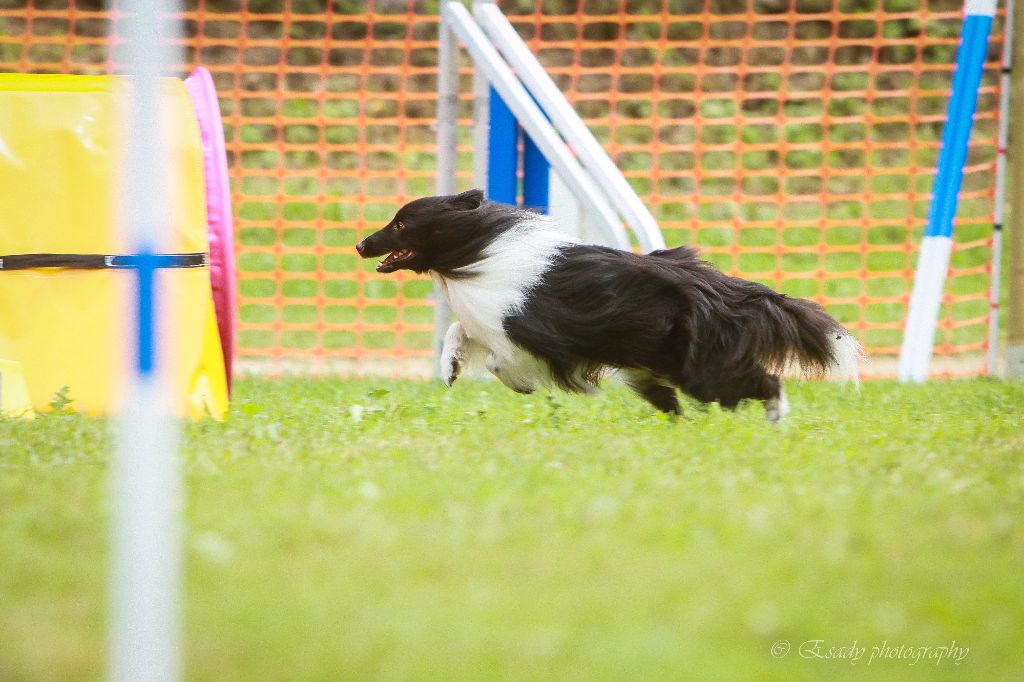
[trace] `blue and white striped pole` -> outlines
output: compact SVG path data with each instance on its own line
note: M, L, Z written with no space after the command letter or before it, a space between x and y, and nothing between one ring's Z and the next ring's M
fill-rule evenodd
M953 226L978 96L978 90L987 53L989 35L996 8L996 0L966 0L965 14L938 164L928 222L920 250L900 356L898 373L901 381L922 382L927 378L933 350L933 342L952 249Z

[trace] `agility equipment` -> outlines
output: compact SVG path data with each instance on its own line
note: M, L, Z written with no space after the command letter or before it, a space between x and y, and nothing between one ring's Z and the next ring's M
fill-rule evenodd
M953 246L953 223L957 208L982 73L987 51L989 35L996 8L996 0L967 0L964 11L965 15L938 163L928 221L921 244L899 360L899 377L901 381L921 382L927 378L933 350L933 341Z
M134 360L126 378L127 403L118 415L110 475L112 509L109 593L108 678L114 682L176 682L182 677L183 511L184 472L179 451L180 426L171 414L180 398L167 390L180 380L175 360L180 343L176 334L160 333L179 304L170 280L175 271L152 268L154 255L165 251L177 232L188 229L207 246L204 184L187 181L188 199L200 208L199 215L179 213L185 169L179 167L181 146L188 144L190 177L202 174L203 160L199 129L184 84L159 78L181 61L181 21L171 20L183 9L177 0L127 0L117 31L124 44L122 57L133 73L132 88L122 103L124 128L117 141L125 165L117 187L125 194L116 232L132 253L143 256L130 302L135 304L126 346ZM202 293L194 302L193 317L205 319L202 344L212 372L220 371L217 397L226 404L227 392L208 270L194 270L205 278ZM175 112L168 112L167 90L174 92ZM187 140L183 140L179 128L187 120L189 124Z
M197 119L186 85L176 79L160 79L158 95L161 120L165 120L170 206L166 214L145 217L160 224L159 237L147 250L136 249L116 228L126 198L118 190L126 166L117 146L133 81L124 77L0 74L0 186L12 188L0 198L0 359L20 362L34 409L45 412L52 397L66 386L75 410L93 415L114 413L124 404L126 379L134 367L131 306L126 305L137 279L141 289L159 287L166 302L145 342L153 349L159 337L168 371L166 388L171 406L178 415L223 417L229 398L224 364L231 359L222 352L222 329L215 312L214 289L221 295L224 319L230 320L230 221L229 201L215 194L216 249L211 252L207 219L208 192L223 190L223 173L204 171L224 149L210 146L205 165L200 125L207 125L211 134L216 121L211 115ZM218 262L217 285L211 285L210 264ZM210 96L205 85L198 89L201 98ZM198 97L196 109L209 103Z
M223 356L229 394L232 386L233 364L235 353L236 304L237 294L236 287L231 198L224 135L218 100L211 75L207 69L199 66L185 81L200 129L205 173L210 275L213 299Z
M665 242L653 218L564 97L499 9L491 3L475 3L473 16L461 3L449 1L442 4L442 23L451 30L443 35L445 40L463 42L481 78L487 82L486 119L475 122L486 129L487 147L474 149L474 155L486 158L486 178L477 178L492 200L513 204L518 202L519 134L523 133L523 205L543 213L554 212L554 205L573 200L580 207L570 212L595 226L593 240L628 250L631 246L626 226L633 232L641 249L648 251L665 247ZM458 97L457 81L446 79L438 84L450 90L438 93L440 102ZM439 111L439 127L455 125L453 107L442 109L449 120L442 120ZM438 58L453 59L458 51L457 46L445 48ZM439 154L454 155L457 151L450 140L448 148L439 148ZM579 224L565 227L578 235L584 228ZM451 67L439 62L441 72ZM475 110L481 113L485 107L478 105Z
M12 418L34 418L35 414L29 396L22 369L20 363L6 360L0 360L0 416Z

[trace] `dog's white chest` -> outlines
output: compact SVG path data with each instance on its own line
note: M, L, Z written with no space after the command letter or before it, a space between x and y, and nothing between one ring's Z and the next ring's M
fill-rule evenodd
M531 228L510 231L497 238L485 251L479 261L465 268L472 276L461 278L445 278L436 273L431 273L439 289L444 293L454 315L461 323L470 338L502 356L511 357L513 345L504 332L503 319L521 309L532 288L536 286L558 253L558 247L568 242L567 236L552 230Z
M446 279L432 273L433 277L439 288L443 292L455 318L461 322L469 338L499 353L506 353L511 345L504 332L503 323L504 317L521 303L522 297L513 289L485 276L474 277L468 280Z

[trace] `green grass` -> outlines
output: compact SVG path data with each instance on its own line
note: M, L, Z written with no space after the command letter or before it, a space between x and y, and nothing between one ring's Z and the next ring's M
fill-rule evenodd
M1024 385L981 381L904 386L871 382L858 393L820 382L790 385L794 415L779 428L766 424L760 405L744 405L736 414L689 405L686 419L667 421L615 386L597 399L550 394L520 397L493 383L464 381L448 392L433 383L321 380L241 381L229 420L186 426L187 528L186 673L189 680L534 679L938 679L1019 680L1024 672ZM71 414L0 424L0 680L76 680L102 677L106 583L108 423ZM970 650L961 663L870 659L873 645L940 646L952 641ZM800 658L800 642L866 648L858 663ZM779 661L768 652L779 639L792 642L792 652Z

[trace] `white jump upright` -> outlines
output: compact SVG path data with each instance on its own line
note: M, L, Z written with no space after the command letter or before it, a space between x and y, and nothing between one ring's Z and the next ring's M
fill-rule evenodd
M481 27L507 61L558 132L562 135L617 212L622 215L643 250L650 251L665 247L662 235L655 219L611 159L505 16L495 4L481 3L474 6L474 15Z
M475 87L475 115L485 114L483 83L489 85L511 112L515 120L585 210L605 243L627 249L631 247L625 224L630 227L643 250L664 248L664 241L654 219L624 178L498 8L491 2L474 2L475 19L460 2L450 0L442 4L442 28L450 30L470 54L478 75ZM487 172L477 153L474 161L475 179L478 183ZM487 132L477 125L474 135L479 153ZM439 121L439 131L450 124ZM495 178L487 177L487 184L493 184ZM441 64L442 73L448 67ZM440 152L454 154L454 150Z
M435 189L437 195L450 195L456 192L458 113L459 101L458 43L450 28L443 21L440 26L438 59L437 148ZM433 291L434 313L434 330L432 344L434 358L439 358L442 351L445 335L452 316L446 299L435 287ZM439 365L435 362L435 373L439 372Z
M996 8L996 0L967 0L961 38L943 135L928 222L921 245L900 356L898 373L901 381L921 382L927 379L933 350L933 342L952 249L953 222L955 217L981 77L987 51L989 34Z
M160 347L161 330L154 326L162 306L155 254L161 253L162 235L172 228L167 219L176 213L169 204L164 130L158 77L181 63L173 32L180 7L175 0L131 0L122 5L123 17L119 33L124 43L125 69L132 77L122 138L124 166L120 218L122 234L136 256L136 288L131 308L132 368L126 403L116 422L116 440L111 469L111 489L113 505L109 640L109 678L116 682L172 682L181 678L181 542L182 470L177 454L177 431L164 387Z
M1007 151L1009 137L1010 97L1013 44L1013 33L1015 5L1014 0L1005 0L1003 23L1003 43L1001 57L999 120L996 145L997 149L993 220L993 234L991 264L987 373L992 376L997 373L999 346L999 305L1002 271L1003 233L1006 197Z
M491 84L504 100L516 118L580 200L589 204L604 235L618 247L629 248L629 241L621 229L622 223L589 174L585 172L572 152L554 130L544 114L462 4L454 1L445 2L442 11L443 19L465 46L476 64L486 75Z

